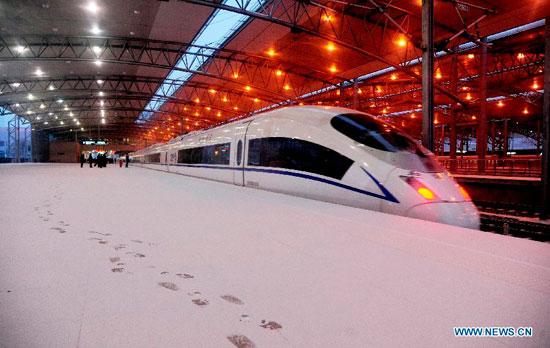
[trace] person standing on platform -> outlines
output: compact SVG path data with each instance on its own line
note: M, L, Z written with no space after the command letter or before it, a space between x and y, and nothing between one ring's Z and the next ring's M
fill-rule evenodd
M125 162L125 167L128 168L130 158L129 160L129 154L127 153L125 157L125 160L126 164Z
M83 165L86 161L84 154L84 153L81 152L80 157L80 163L82 169L83 167Z
M93 160L92 153L90 152L88 157L89 167L92 168Z

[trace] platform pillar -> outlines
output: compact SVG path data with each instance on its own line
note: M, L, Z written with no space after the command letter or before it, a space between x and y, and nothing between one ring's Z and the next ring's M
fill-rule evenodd
M451 172L456 171L456 160L457 138L457 121L457 111L456 106L452 104L450 111L449 137L450 149L449 155L451 162ZM450 90L455 96L457 93L458 69L458 54L453 54L451 62Z
M543 114L543 123L542 168L542 200L543 198L542 204L541 219L550 219L550 17L546 17L545 32L545 56L544 79L544 91Z
M484 171L484 161L486 157L487 147L487 130L488 126L487 121L487 104L486 100L487 96L487 45L482 45L480 48L481 52L480 57L480 74L479 87L480 93L479 97L480 101L480 114L478 120L478 125L476 135L476 149L478 160L478 169L480 172Z
M434 100L433 77L433 63L434 59L433 34L433 25L434 21L433 14L433 0L423 0L422 3L422 64L422 145L433 152L434 150L434 115L433 104Z

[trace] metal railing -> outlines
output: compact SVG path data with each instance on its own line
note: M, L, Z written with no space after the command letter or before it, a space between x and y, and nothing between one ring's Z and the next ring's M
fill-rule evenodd
M497 158L485 159L461 158L459 159L439 159L439 161L451 174L476 175L503 176L534 177L541 177L541 159L521 159L513 158L499 159Z

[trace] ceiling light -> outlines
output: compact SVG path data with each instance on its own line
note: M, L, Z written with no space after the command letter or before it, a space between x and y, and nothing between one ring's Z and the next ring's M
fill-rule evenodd
M73 112L70 112L69 114L72 118L74 116Z
M276 51L272 48L271 48L266 52L269 57L274 57L276 55Z
M60 121L60 124L63 125L65 123L62 121Z
M92 50L96 55L99 55L101 53L102 49L98 46L94 46L93 45Z
M63 103L63 99L58 99L57 102L58 103L60 104Z
M16 102L15 107L20 107L20 105L21 104L17 103Z
M282 76L283 72L280 70L276 70L275 74L277 75L275 76L280 76L278 77Z
M41 103L39 107L41 108L39 109L44 109L45 107L46 106L42 103L42 105Z
M96 82L101 85L102 83L103 85L104 81L100 79L99 78Z
M12 83L10 85L15 88L19 87L20 85L20 83L16 82Z
M99 35L100 34L102 30L96 25L94 25L90 30L91 33L95 35Z
M41 76L45 73L39 68L37 68L35 72L35 75L40 76Z
M48 88L50 91L55 90L55 86L52 84L51 86L50 84Z
M102 65L102 61L98 59L94 61L94 64L98 66L101 66Z
M15 47L15 51L21 54L24 53L27 48L26 48L23 46L21 46L19 45Z
M34 95L33 95L29 93L27 97L29 100L34 100L35 99Z
M98 96L104 96L104 92L100 91L99 93L98 91Z
M336 48L334 44L334 43L329 41L326 45L325 47L329 52L333 52Z
M53 112L49 112L48 115L51 116L53 115Z
M45 120L44 125L47 125L48 123L48 121L46 121Z
M91 1L85 7L85 9L94 14L98 12L99 8L95 2Z
M32 110L29 110L25 112L27 113L25 114L29 115L33 113Z

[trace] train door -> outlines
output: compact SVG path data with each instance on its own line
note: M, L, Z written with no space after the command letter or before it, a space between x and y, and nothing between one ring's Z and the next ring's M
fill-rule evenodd
M235 153L234 160L232 164L233 169L233 181L235 185L244 186L244 176L245 148L246 132L250 121L236 125L235 130L232 146L235 148Z

